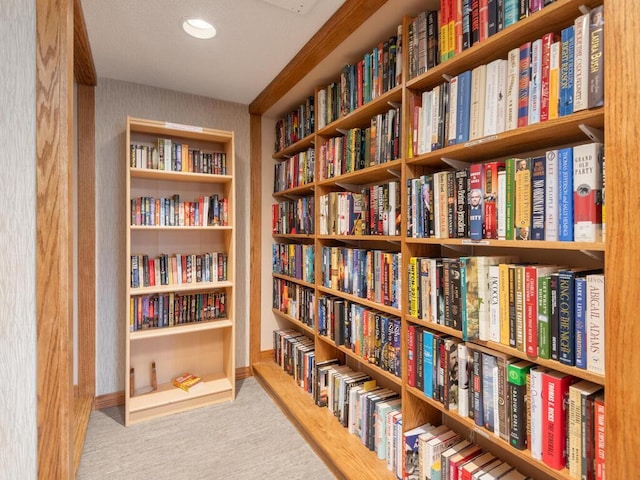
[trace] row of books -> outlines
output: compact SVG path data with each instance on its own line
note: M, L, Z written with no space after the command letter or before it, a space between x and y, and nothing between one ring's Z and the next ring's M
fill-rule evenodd
M413 78L423 73L469 48L487 39L497 33L549 5L555 0L440 0L440 9L423 11L408 24L408 36L407 43L409 64L407 73L409 78Z
M158 198L150 196L131 198L131 226L228 226L228 198L220 198L218 194L213 194L209 196L202 196L196 201L180 201L180 196L177 194L170 197L164 197Z
M315 290L283 279L273 278L273 308L278 310L297 320L311 328L315 327Z
M177 143L167 138L158 138L157 144L142 144L138 143L130 145L130 167L137 168L170 171L223 175L227 175L226 152L209 152L198 149L191 149L188 144Z
M272 269L273 273L285 275L311 283L314 283L314 270L315 250L314 245L274 243L272 247L272 254L273 264Z
M272 234L314 234L314 209L315 201L313 196L300 197L294 200L283 201L272 205Z
M344 65L340 73L340 81L332 83L318 91L317 110L318 130L376 98L402 83L402 25L398 25L397 34L380 43L369 52L365 53L362 59L354 64Z
M490 239L601 242L604 238L605 223L603 219L604 201L604 145L600 143L589 143L547 151L545 155L528 158L509 158L505 160L473 164L467 168L437 172L407 181L408 194L407 235L411 237Z
M319 155L319 180L330 178L363 169L369 166L378 165L400 158L401 120L401 107L390 108L386 113L381 113L371 118L370 126L363 128L354 128L347 131L344 135L330 138L320 146Z
M332 339L336 344L348 348L365 361L370 363L400 378L401 374L401 318L378 311L338 297L321 295L318 302L318 333Z
M273 345L274 359L275 363L281 367L283 371L292 376L295 383L307 393L312 394L317 390L317 386L315 382L315 352L313 339L309 338L300 332L292 329L273 330Z
M602 106L604 101L603 76L603 47L602 6L576 19L575 24L563 29L560 35L551 32L532 42L528 42L509 51L507 59L499 59L463 72L431 90L408 97L412 124L408 149L408 158L452 145L469 142L517 128L572 114L578 111Z
M189 294L172 293L135 296L130 297L130 311L129 326L131 332L154 328L162 328L216 319L227 318L226 292L213 292Z
M223 281L227 280L227 266L228 258L227 254L220 252L209 252L202 254L178 254L172 255L162 254L152 259L147 255L131 255L131 269L130 284L131 288L150 287L164 285L176 285L192 283Z
M400 235L400 220L401 216L400 195L400 181L392 181L387 183L363 187L359 193L347 192L331 192L319 198L319 226L320 234L329 235Z
M409 260L408 285L409 315L459 330L465 340L491 341L512 347L533 357L556 360L563 364L588 370L601 375L605 374L604 326L605 298L604 294L605 280L603 271L571 268L555 265L518 264L514 257L473 257L437 258L413 257Z
M403 435L404 453L404 479L413 480L423 479L434 480L450 479L455 480L526 480L530 478L520 472L510 464L500 459L490 452L486 452L478 445L464 438L458 433L445 425L437 426L427 423L406 431Z
M309 96L297 109L290 112L283 118L276 122L275 131L275 152L278 152L311 134L315 131L315 112L314 103L315 101L313 96Z
M280 192L314 182L315 160L315 149L311 148L295 155L274 165L274 193Z
M402 264L401 253L378 250L356 249L344 247L334 247L324 246L321 252L321 262L322 270L321 285L325 287L395 308L400 309L402 294Z

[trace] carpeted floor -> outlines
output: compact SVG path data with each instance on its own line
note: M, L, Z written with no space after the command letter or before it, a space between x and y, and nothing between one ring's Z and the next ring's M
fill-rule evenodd
M78 474L78 480L98 480L190 479L260 480L283 479L325 480L335 479L332 474L264 391L253 377L238 382L235 402L214 405L125 427L122 406L92 412Z

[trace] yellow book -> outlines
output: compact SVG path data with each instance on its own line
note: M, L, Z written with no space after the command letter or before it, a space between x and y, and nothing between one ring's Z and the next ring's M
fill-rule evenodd
M509 287L508 280L509 264L504 263L499 265L499 309L500 331L500 343L507 346L509 345Z

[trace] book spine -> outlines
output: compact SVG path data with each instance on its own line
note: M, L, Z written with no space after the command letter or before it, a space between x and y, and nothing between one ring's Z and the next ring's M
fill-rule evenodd
M548 276L543 276L538 278L538 320L537 324L538 330L538 356L545 359L550 359L550 353L550 277Z
M559 207L557 198L558 198L558 150L551 150L546 152L546 156L545 198L545 240L550 241L558 241L558 211Z
M566 365L575 366L575 288L575 274L570 271L559 271L558 292L559 328L559 344L558 353L560 362Z
M489 335L488 340L498 343L500 343L500 297L499 274L499 265L489 265L488 288L489 310Z
M467 168L455 171L456 187L456 200L455 204L456 208L456 219L455 223L456 227L456 238L468 238L468 212L469 202L468 195L469 171Z
M506 175L506 171L504 169L498 172L498 183L497 206L497 238L500 240L505 240L506 238Z
M559 105L559 116L565 116L573 113L573 103L574 55L574 26L572 25L561 31L560 69L560 73L559 96L560 100Z
M541 111L542 67L542 39L537 39L531 43L531 59L530 82L529 108L528 115L528 124L533 124L541 121Z
M603 274L591 274L586 277L587 281L586 304L586 332L587 368L589 371L603 375L605 374L605 278Z
M585 295L586 293L586 279L582 277L575 278L574 286L575 292L574 312L575 320L575 366L579 368L586 369L587 367L586 354L586 321L585 323L586 311Z
M515 182L514 195L515 204L514 215L515 239L520 240L530 240L531 218L531 196L532 192L531 185L531 179L532 171L530 158L522 158L516 160Z
M604 27L603 4L593 8L590 13L589 42L588 92L588 108L594 108L604 105L604 34L603 29Z
M591 143L573 147L573 183L574 217L574 241L580 241L593 242L602 240L602 155L603 145L599 143Z
M543 417L544 421L543 432L543 450L542 454L543 462L552 468L559 470L563 469L566 464L567 434L566 429L566 408L568 391L571 380L571 376L565 376L553 375L547 373L543 375Z
M531 60L532 42L527 42L520 46L519 53L518 90L518 127L523 127L528 125L529 115L530 82L531 80Z
M479 240L483 238L484 211L483 206L483 200L484 196L483 191L483 164L479 163L473 163L469 169L469 238L473 240Z
M546 156L532 158L532 176L531 180L532 188L532 196L531 205L532 213L530 238L533 240L545 240L545 225L546 221L545 202L545 197L546 189L545 185L546 179Z
M483 238L494 239L498 239L498 211L497 207L498 197L498 173L505 168L504 162L488 162L484 164L483 175L484 215L483 220L484 225L483 232Z
M468 360L468 351L467 346L463 343L459 343L457 347L458 351L458 414L464 418L469 417L469 389Z
M534 356L538 355L537 298L537 291L538 275L536 266L526 266L524 269L524 306L525 328L525 350L528 355Z
M595 451L595 480L605 480L605 418L606 420L605 411L605 402L603 396L598 396L595 401Z
M569 147L558 149L558 202L559 206L558 219L559 228L558 237L558 241L573 241L574 237L573 204L573 149Z
M499 313L500 319L499 342L507 347L510 343L509 340L510 336L509 307L509 265L505 263L501 263L498 267L499 281Z
M457 119L458 97L458 76L454 76L449 83L449 111L447 112L448 118L448 133L446 141L447 146L456 144Z
M559 117L560 79L560 59L561 41L556 40L551 44L550 51L549 82L549 108L548 119L554 119Z
M546 369L540 366L535 366L530 371L530 384L531 388L529 401L531 405L531 442L529 446L532 458L538 460L542 460L542 447L543 443L542 428L543 424L542 411L542 379L543 373Z
M574 33L575 37L574 46L574 77L573 81L574 99L574 112L584 110L588 108L588 93L589 77L588 73L590 37L589 32L589 13L586 13L576 18L574 24Z
M514 448L521 450L525 450L527 446L526 417L526 377L532 365L524 367L519 367L518 364L512 364L508 366L509 416L511 420L509 432L509 444Z
M519 89L519 70L520 48L515 48L509 51L507 61L506 99L506 117L505 130L511 130L518 127L518 111Z
M513 240L515 232L514 223L514 205L515 207L514 198L515 182L516 158L508 158L505 162L505 170L506 174L505 183L506 187L505 192L505 240Z
M542 38L541 74L540 103L540 121L543 122L549 120L550 98L550 78L551 56L551 47L554 41L555 37L553 33L546 33Z
M484 126L485 108L487 73L487 65L480 65L472 70L471 89L470 129L469 136L470 140L481 138L484 134Z

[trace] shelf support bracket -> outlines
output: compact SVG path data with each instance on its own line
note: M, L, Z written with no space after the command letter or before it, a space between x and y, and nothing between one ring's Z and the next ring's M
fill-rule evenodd
M386 102L391 106L397 109L401 107L400 103L391 101Z
M340 128L335 129L341 134L345 136L348 134L348 130L347 130Z
M590 13L590 9L586 6L584 5L580 5L578 8L581 13L584 14L588 14Z
M458 160L445 157L441 157L441 160L445 163L454 168L457 170L461 170L466 168L471 164L468 162L466 162Z
M458 245L442 244L441 246L459 253L466 253L469 251L464 246Z
M447 74L442 74L442 76L446 82L450 83L453 77L451 75Z
M360 185L353 184L340 182L336 182L336 184L335 185L353 193L360 193L362 189L362 186Z
M391 169L387 169L387 172L392 175L398 178L401 178L401 172L397 170Z
M580 130L590 139L595 142L600 142L600 143L604 142L604 134L603 130L595 128L585 124L579 124Z
M603 256L602 252L597 251L587 250L581 249L580 252L584 255L599 261L603 261Z

